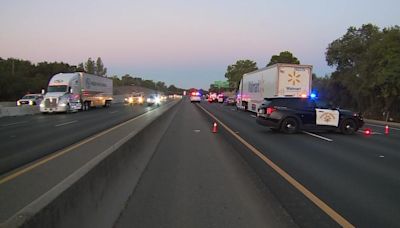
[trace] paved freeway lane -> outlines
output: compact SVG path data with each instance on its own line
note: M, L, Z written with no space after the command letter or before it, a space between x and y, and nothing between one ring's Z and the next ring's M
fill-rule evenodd
M185 99L180 103L169 127L157 146L156 150L137 186L126 205L125 209L116 223L114 227L246 227L297 227L276 199L260 180L254 172L240 156L236 149L227 143L221 135L211 133L211 121L203 116L202 111Z
M109 108L100 108L92 109L87 112L82 112L67 114L59 113L61 114L23 116L17 117L5 117L0 119L0 175L49 154L66 147L105 129L109 128L152 109L156 107L140 106L132 106L120 104L115 104Z
M209 104L204 102L200 105L213 114L248 142L259 150L337 212L357 227L400 227L398 216L400 212L400 166L400 151L399 130L392 129L390 135L384 135L384 127L367 125L375 134L367 136L360 132L355 135L349 136L333 133L302 133L291 135L271 132L268 128L256 124L254 114L248 112L238 111L234 108L218 104ZM281 192L275 192L296 221L301 226L311 226L316 225L312 218L303 218L309 215L300 209L303 202L288 202L287 195ZM254 162L254 166L261 166L261 163ZM266 183L272 180L265 180Z

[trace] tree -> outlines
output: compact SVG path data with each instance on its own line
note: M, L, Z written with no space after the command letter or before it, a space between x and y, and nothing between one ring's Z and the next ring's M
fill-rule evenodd
M346 100L340 101L344 103L350 103L356 108L364 112L368 115L376 117L381 116L382 112L399 113L399 106L395 104L400 101L400 28L397 26L380 30L377 26L370 24L364 24L360 28L352 27L348 28L347 32L343 36L329 44L326 54L326 58L328 65L336 67L336 71L332 73L331 80L343 91L347 91ZM337 94L341 91L332 91Z
M236 89L237 90L239 86L239 83L244 74L247 73L254 71L258 69L256 62L249 60L238 60L235 64L229 65L225 74L225 78L227 78L229 83L231 87Z
M96 66L95 61L92 60L90 56L87 61L86 60L84 67L85 65L85 71L90 74L95 74L96 72Z
M300 62L291 52L287 51L283 51L282 53L281 51L279 55L273 55L270 60L269 63L265 66L270 66L279 63L283 63L296 64L300 64Z
M101 76L106 76L107 70L107 68L105 68L103 63L100 57L98 57L96 61L95 72L96 75Z

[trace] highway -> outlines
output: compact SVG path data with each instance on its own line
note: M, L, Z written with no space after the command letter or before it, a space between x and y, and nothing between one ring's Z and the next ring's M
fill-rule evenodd
M126 167L118 165L119 172L134 172L138 179L121 179L123 185L135 186L130 191L121 211L108 211L108 204L103 205L108 214L116 214L111 223L116 227L312 227L399 227L400 201L400 154L400 128L392 128L387 136L384 132L384 126L377 124L366 124L364 128L371 128L372 134L367 136L361 131L354 135L322 132L302 132L290 135L274 132L256 123L254 113L238 110L233 106L203 101L199 104L190 102L186 97L169 110L166 119L154 127L160 136L159 140L153 131L147 134L155 136L154 140L136 141L133 151L148 157L148 163L138 155L133 161L143 168L143 172L138 172L138 167ZM38 115L0 118L0 167L2 175L0 179L0 224L29 204L52 191L56 185L73 175L105 149L111 147L121 138L134 131L147 118L145 113L153 113L160 108L143 106L129 106L118 104L107 109L101 108L70 114ZM34 167L30 165L51 154L61 154ZM154 147L151 152L141 152L138 143ZM217 133L212 133L212 125L215 121L219 124ZM109 130L123 122L127 123L113 131ZM101 132L107 132L91 140L86 140ZM27 170L18 175L20 169ZM167 102L162 108L174 102ZM68 150L65 154L58 152ZM113 180L114 176L107 174Z
M109 128L136 116L155 108L155 106L132 106L121 104L115 104L109 108L95 108L85 112L71 113L67 114L63 113L33 115L29 116L7 117L0 118L0 175L49 154L59 150L101 131Z
M257 124L253 113L236 110L233 106L202 102L201 107L208 111L248 143L253 146L335 211L353 225L357 227L400 227L398 216L400 212L400 167L400 128L391 128L389 135L384 135L384 125L366 124L364 128L369 128L373 131L371 135L366 135L361 132L348 136L337 133L315 132L306 132L290 135L275 133L264 127ZM263 179L267 186L271 189L298 225L303 226L319 227L329 225L325 223L326 219L318 212L319 208L314 208L309 201L299 196L290 184L274 172L264 163L250 155L242 149L242 154ZM239 146L231 134L225 133L226 139Z

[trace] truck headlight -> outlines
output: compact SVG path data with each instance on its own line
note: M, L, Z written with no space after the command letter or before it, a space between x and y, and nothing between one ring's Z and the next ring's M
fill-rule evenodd
M158 97L155 98L155 103L160 103L160 98Z
M29 100L29 105L33 105L33 101L31 100Z
M20 106L21 105L20 101L17 101L17 106Z
M139 97L138 101L139 103L143 103L143 98L141 97Z
M131 97L129 97L129 103L133 103L133 98Z

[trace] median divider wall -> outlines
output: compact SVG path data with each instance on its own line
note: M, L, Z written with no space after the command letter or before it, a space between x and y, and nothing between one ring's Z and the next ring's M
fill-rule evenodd
M177 101L161 106L159 111L149 113L136 120L141 121L148 121L141 129L134 130L116 144L105 150L50 190L17 213L0 226L9 227L112 227L124 208L127 201L134 190L141 176L166 130L177 112Z

